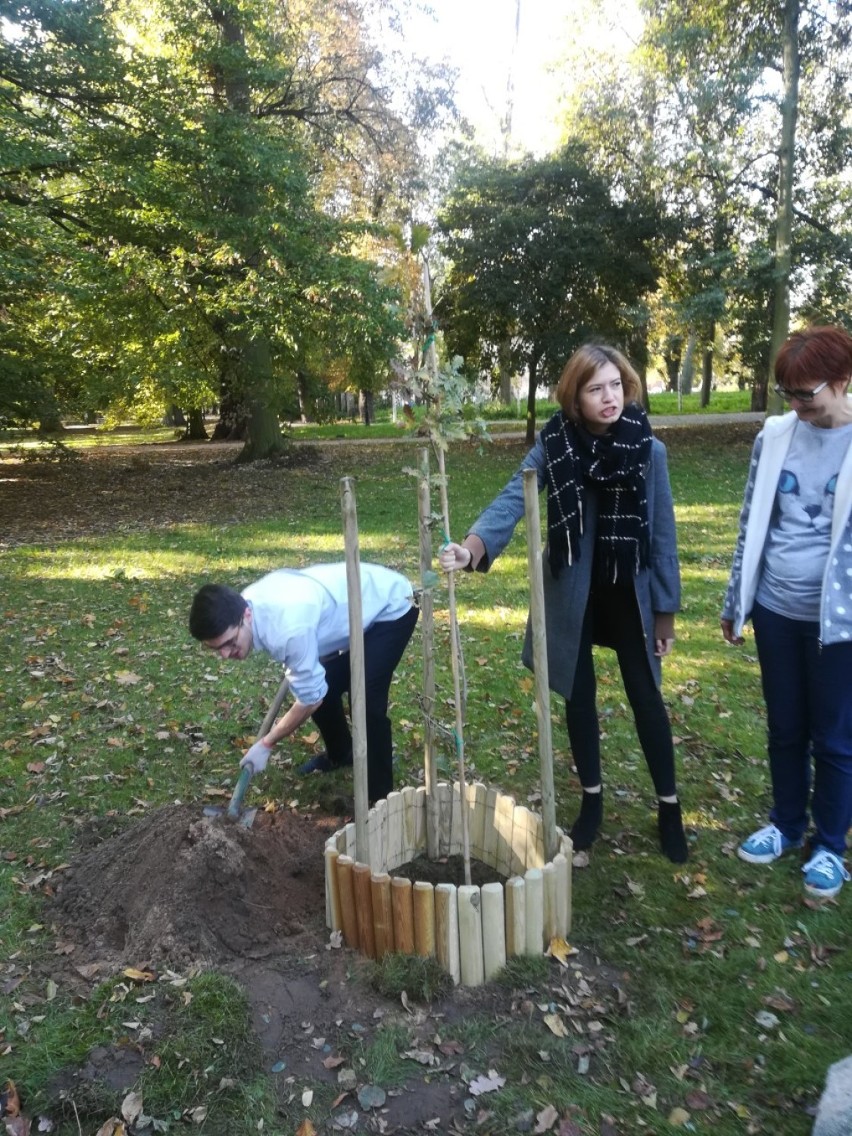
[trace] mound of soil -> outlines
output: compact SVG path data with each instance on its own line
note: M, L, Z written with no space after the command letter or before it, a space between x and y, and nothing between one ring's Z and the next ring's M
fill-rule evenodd
M158 810L80 855L72 864L55 899L53 917L69 937L83 945L91 957L113 956L129 964L156 963L216 965L236 959L256 959L313 949L325 938L324 843L341 823L334 818L309 817L287 811L258 814L251 829L223 819L201 818L199 808L181 805Z

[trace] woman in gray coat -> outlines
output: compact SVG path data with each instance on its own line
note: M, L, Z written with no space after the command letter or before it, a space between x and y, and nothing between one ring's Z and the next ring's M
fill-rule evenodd
M680 581L673 506L664 446L653 437L646 414L637 401L642 386L627 358L610 346L586 345L573 354L562 373L555 395L562 408L543 428L536 443L512 479L475 522L461 544L448 543L439 556L442 568L486 571L508 543L524 511L522 469L536 468L540 490L547 489L547 562L544 578L550 687L565 698L568 738L583 791L580 812L570 831L575 850L587 849L597 837L603 814L600 740L592 643L615 649L639 738L658 797L658 830L662 852L675 863L686 862L688 853L676 787L673 739L660 689L662 657L670 653L674 640L674 615L680 604ZM531 667L531 639L528 625L523 660Z

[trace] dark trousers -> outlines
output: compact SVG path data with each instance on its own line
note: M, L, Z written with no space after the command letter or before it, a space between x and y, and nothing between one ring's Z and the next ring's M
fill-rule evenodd
M417 607L413 607L397 620L374 623L364 634L366 724L368 763L368 795L370 803L385 797L393 788L391 724L387 714L390 687L394 672L412 635L419 613ZM343 695L351 695L350 656L348 650L324 662L328 691L321 705L312 716L325 744L330 762L335 765L350 764L352 759L352 737L343 704Z
M606 606L607 642L616 652L626 694L632 710L638 737L657 794L660 798L676 794L674 751L671 729L666 709L647 656L646 640L633 587L611 587L598 592L595 600L590 596L582 627L577 665L570 700L566 701L566 723L574 761L582 787L593 787L601 782L600 730L596 702L596 682L592 650L595 625L594 614L595 602Z
M852 642L820 646L818 622L791 620L755 603L752 618L767 714L768 750L774 804L769 818L789 840L799 840L807 830L809 802L816 831L814 843L843 857L846 846L846 837L852 818Z

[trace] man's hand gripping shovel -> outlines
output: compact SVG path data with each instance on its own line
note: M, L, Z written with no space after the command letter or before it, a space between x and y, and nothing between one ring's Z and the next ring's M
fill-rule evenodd
M217 806L204 806L203 817L224 817L229 820L238 823L241 827L250 828L256 816L257 808L243 809L243 800L255 770L250 760L243 765L228 806L224 809ZM276 719L289 689L289 682L285 676L265 717L255 740L258 741L265 736Z

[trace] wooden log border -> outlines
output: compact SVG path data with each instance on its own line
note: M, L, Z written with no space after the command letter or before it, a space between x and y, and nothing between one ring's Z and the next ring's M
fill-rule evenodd
M545 862L543 818L505 794L478 782L466 785L466 815L471 855L507 877L506 883L467 887L389 881L389 873L427 852L426 789L409 787L391 794L368 811L369 865L357 863L355 823L349 823L327 840L325 848L325 919L330 930L342 932L346 944L373 958L393 950L436 957L457 983L473 986L489 980L504 961L515 955L544 953L554 935L566 939L571 929L572 845L570 837L557 827L557 851L552 862ZM462 814L459 783L437 785L440 816L437 857L460 855L462 850Z

